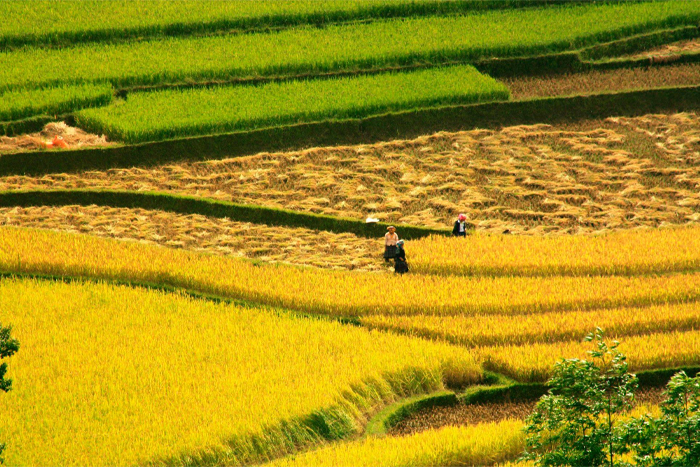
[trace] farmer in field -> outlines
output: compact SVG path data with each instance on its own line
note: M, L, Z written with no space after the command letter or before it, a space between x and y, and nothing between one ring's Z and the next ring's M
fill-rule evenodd
M466 237L466 214L459 214L458 218L455 222L453 228L452 235L458 237Z
M397 244L399 241L398 235L394 226L390 226L386 229L389 231L385 234L385 245L384 258L386 262L395 257L397 249Z
M404 240L398 240L396 248L397 246L396 256L394 257L395 263L394 269L397 274L403 274L409 271L408 265L406 259L406 255L404 247Z

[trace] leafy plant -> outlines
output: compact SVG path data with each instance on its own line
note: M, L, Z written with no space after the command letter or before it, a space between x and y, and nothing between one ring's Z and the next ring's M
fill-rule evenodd
M556 363L553 375L549 382L551 388L548 395L542 397L534 412L527 420L527 450L524 458L533 461L539 466L557 466L561 465L580 466L617 465L619 456L624 452L617 440L616 416L628 410L638 383L636 377L628 372L626 357L617 350L619 343L615 340L611 345L605 341L603 329L597 328L595 332L587 336L586 340L595 342L595 348L588 353L592 360L569 359Z
M10 357L19 350L19 342L11 337L11 327L4 327L0 323L0 359ZM12 383L12 379L6 379L5 377L7 370L7 363L3 362L0 366L0 391L7 392L11 389ZM5 448L5 444L0 443L0 463L3 463L3 459L2 455Z
M665 393L666 399L660 406L661 415L657 417L648 414L628 420L623 430L623 439L638 466L685 466L700 465L700 375L692 378L682 371L675 374L668 383Z

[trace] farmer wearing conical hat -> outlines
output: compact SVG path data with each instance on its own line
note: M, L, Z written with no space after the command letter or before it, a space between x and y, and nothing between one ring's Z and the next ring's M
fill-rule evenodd
M390 226L386 229L389 231L385 234L385 245L384 258L386 262L388 262L395 257L397 249L396 246L399 240L398 234L396 233L396 229L394 226Z

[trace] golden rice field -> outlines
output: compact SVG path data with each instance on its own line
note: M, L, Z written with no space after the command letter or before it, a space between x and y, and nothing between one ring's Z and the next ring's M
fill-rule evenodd
M469 347L480 346L523 345L535 343L549 343L563 341L582 341L585 336L598 326L624 341L629 336L654 332L668 332L700 329L700 302L645 307L631 307L586 311L560 311L512 316L499 314L475 316L469 314L450 316L426 315L369 315L361 318L362 323L369 328L391 331L432 339L438 339Z
M360 316L376 314L419 315L431 314L447 316L493 314L518 316L524 313L539 313L561 310L590 310L694 301L700 297L700 274L671 274L658 276L508 277L477 277L443 276L412 274L399 279L387 274L366 274L349 271L332 271L260 264L236 258L231 258L87 236L47 231L0 227L0 270L43 274L80 276L164 284L222 296L312 313L340 316Z
M545 381L551 373L553 365L562 358L585 358L591 347L589 342L567 341L548 344L531 344L519 346L486 347L474 350L484 362L486 368L508 375L520 381ZM631 371L636 371L660 368L674 368L686 366L698 366L700 359L698 352L700 348L700 330L680 332L663 332L623 337L619 349L627 356Z
M199 215L182 215L169 212L98 206L64 206L56 207L42 206L22 208L0 208L0 226L11 226L46 229L155 244L201 252L275 262L324 268L375 271L387 270L382 259L383 243L379 240L373 240L346 233L339 234L301 228L273 227Z
M411 140L349 147L319 148L287 153L267 153L232 159L69 174L51 174L40 177L12 176L0 178L0 190L85 188L167 192L363 219L370 216L387 221L434 227L449 227L458 213L465 212L478 230L500 233L507 229L516 234L587 233L605 230L693 223L700 219L700 173L695 163L699 160L700 117L694 113L651 115L634 118L615 118L579 124L554 126L542 125L509 127L498 130L478 130L454 133L439 133Z
M485 424L472 427L448 427L437 430L431 430L413 435L399 437L369 438L349 443L334 445L319 450L282 459L267 465L271 467L313 466L324 467L352 465L357 466L388 466L392 467L433 466L491 465L517 457L524 448L524 435L522 431L522 421L507 420L499 423Z
M658 229L644 229L617 231L595 235L563 236L529 236L477 234L464 238L429 237L410 242L411 262L414 272L445 275L524 276L571 275L620 275L659 274L700 268L700 228L696 226Z
M232 463L250 458L262 447L264 454L284 453L295 436L298 444L317 442L300 423L312 413L336 414L353 431L360 431L366 416L381 404L411 394L440 389L445 383L462 384L479 381L482 371L471 356L461 348L346 326L328 321L294 317L282 312L195 300L182 295L97 283L67 283L4 278L0 283L0 310L3 323L13 323L13 334L21 341L21 351L10 360L9 372L15 383L12 391L3 395L0 435L9 446L6 456L7 465L134 465L187 453L195 462L199 455L217 456Z

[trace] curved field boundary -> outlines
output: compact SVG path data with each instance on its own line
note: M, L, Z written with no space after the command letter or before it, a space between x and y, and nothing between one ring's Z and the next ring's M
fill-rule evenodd
M29 46L68 46L88 42L129 40L134 38L143 39L166 36L172 37L234 32L241 33L263 31L271 29L284 29L299 26L307 25L320 27L340 23L365 20L455 14L476 11L566 5L577 3L590 3L590 0L424 0L419 2L375 4L353 10L340 8L314 11L310 10L306 13L271 13L192 22L185 21L141 26L124 25L122 28L115 24L93 29L54 31L48 31L30 34L8 34L0 36L0 50ZM627 0L607 0L607 3L619 3Z
M585 119L598 119L613 116L637 116L649 113L687 111L700 108L700 86L691 86L568 97L563 97L431 108L380 115L367 118L320 122L263 129L254 131L196 137L127 146L60 151L7 154L0 156L0 176L24 174L32 175L160 164L185 160L193 161L251 155L259 152L296 150L308 147L361 144L398 139L410 139L424 134L441 131L459 131L477 128L498 128L517 124L555 123Z
M198 214L211 217L228 218L235 221L289 227L302 227L314 230L329 231L337 233L349 233L368 238L381 238L386 233L387 223L366 223L360 220L251 205L247 205L196 197L153 192L108 191L87 190L39 190L35 191L12 191L0 192L0 207L56 206L77 205L87 206L92 205L166 211L181 214ZM403 238L410 240L431 235L448 235L450 231L396 224Z
M458 403L457 395L452 391L438 391L438 392L422 396L417 396L405 399L387 407L372 418L367 425L364 435L373 436L383 436L387 435L388 431L402 420L407 418L422 410L434 407L445 406L452 406Z
M386 436L391 429L403 420L410 417L423 410L435 407L453 406L459 403L469 405L474 404L516 402L524 402L538 399L547 393L549 389L548 383L522 383L510 380L502 375L492 374L498 378L495 384L469 387L463 393L457 393L453 391L440 391L424 395L406 398L388 406L378 413L368 422L365 432L365 436ZM675 368L642 371L636 373L640 387L664 387L672 376L679 371L685 371L691 378L700 372L700 367Z

